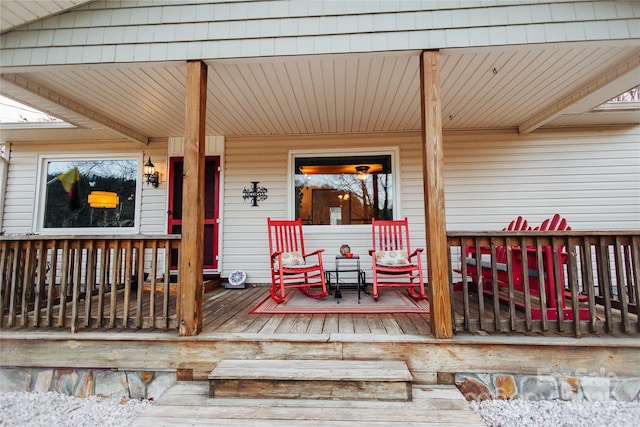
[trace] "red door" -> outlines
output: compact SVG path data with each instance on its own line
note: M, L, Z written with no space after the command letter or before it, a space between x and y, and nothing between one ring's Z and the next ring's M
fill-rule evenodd
M205 157L205 193L204 232L204 249L203 272L205 276L218 271L218 233L219 226L218 222L219 214L219 157ZM182 222L183 170L183 158L171 158L170 163L168 229L168 234L181 234ZM172 267L177 268L177 259L174 255L172 259Z

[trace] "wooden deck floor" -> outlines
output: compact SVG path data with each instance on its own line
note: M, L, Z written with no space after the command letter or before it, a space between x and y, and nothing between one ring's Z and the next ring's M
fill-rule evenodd
M309 334L367 334L431 336L430 314L357 314L353 313L341 314L250 314L251 309L268 296L268 287L249 287L245 289L232 289L216 288L204 296L204 310L203 333ZM534 321L531 330L527 330L523 313L518 317L517 324L512 328L506 305L501 308L498 328L495 327L494 306L486 301L484 315L484 330L475 332L462 332L461 328L456 331L456 335L513 335L574 336L573 322L566 322L563 331L551 324L547 331L541 330L540 321ZM463 322L462 301L461 293L455 293L455 320L460 326ZM581 330L583 336L603 336L604 322L600 322L596 332L590 331L584 321ZM478 297L470 295L470 305L477 308L470 310L472 318L471 323L477 323L480 315L478 308ZM605 335L640 336L640 331L631 329L630 333L610 332ZM599 317L604 320L604 312L598 312ZM614 312L614 321L620 318Z
M268 296L268 287L249 287L245 289L230 289L218 288L204 295L204 312L203 333L250 333L273 334L355 334L424 335L429 336L431 332L429 314L348 314L250 314L251 309Z

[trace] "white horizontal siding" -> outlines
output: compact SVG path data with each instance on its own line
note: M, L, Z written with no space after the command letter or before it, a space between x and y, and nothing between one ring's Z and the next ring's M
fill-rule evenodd
M484 230L501 229L517 216L522 215L534 226L557 212L566 218L574 230L640 229L640 127L630 128L605 128L589 131L540 132L523 136L515 133L454 133L445 135L445 170L447 230Z
M394 206L396 214L410 217L412 247L425 247L421 168L415 164L421 164L421 148L419 136L407 134L400 135L388 134L384 135L343 135L326 137L228 138L226 143L224 172L225 182L223 229L224 238L221 267L222 277L227 276L232 270L241 269L247 273L247 283L270 283L267 225L267 218L285 219L289 217L288 170L289 153L293 150L324 150L328 153L334 153L344 149L357 150L354 154L368 154L369 150L399 147L401 171L394 171L394 179L401 179L399 205ZM332 268L340 247L344 243L349 244L353 252L361 256L361 264L365 271L371 270L367 252L371 245L371 227L366 225L308 226L304 228L305 246L308 250L324 248L323 261L328 269ZM251 180L268 189L268 199L253 207L242 198L242 189L251 187Z
M94 143L88 141L61 144L23 143L11 145L10 161L8 165L2 227L2 234L23 234L32 232L36 195L36 181L38 162L38 155L46 155L67 153L71 155L91 153L97 154L120 153L129 153L137 155L143 152L145 162L150 155L156 168L160 175L160 184L158 188L154 188L141 181L142 189L142 199L140 217L140 233L145 234L166 234L166 194L167 184L166 143L158 142L151 143L143 149L137 148L127 141L116 141L108 143Z
M195 3L147 2L98 2L42 20L3 35L0 56L4 67L32 65L108 62L136 62L264 56L302 55L400 50L414 50L577 41L593 41L637 38L640 8L632 2L592 1L520 1L483 3L431 2L389 0L381 2L375 1L341 2L336 1L314 2L264 1Z

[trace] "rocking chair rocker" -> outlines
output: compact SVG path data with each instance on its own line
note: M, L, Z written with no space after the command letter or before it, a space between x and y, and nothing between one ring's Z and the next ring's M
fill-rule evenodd
M309 253L305 252L301 220L274 220L268 218L268 225L270 260L270 264L272 283L270 295L277 304L286 300L286 290L296 288L305 295L312 298L322 298L328 295L325 282L325 276L321 255L324 249L320 249Z

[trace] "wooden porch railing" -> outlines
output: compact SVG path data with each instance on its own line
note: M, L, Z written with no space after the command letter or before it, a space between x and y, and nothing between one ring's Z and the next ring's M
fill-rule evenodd
M170 268L172 259L176 260L180 245L180 236L144 237L116 237L96 236L79 238L75 237L15 236L17 237L0 237L0 327L69 327L73 332L81 328L151 328L170 329L177 328L175 298L172 291L173 282L177 282L177 271L173 274Z
M579 337L586 333L600 334L639 333L638 310L640 303L640 231L615 231L593 232L565 231L502 231L498 232L447 232L450 258L452 309L454 316L454 331L474 331L569 332Z

